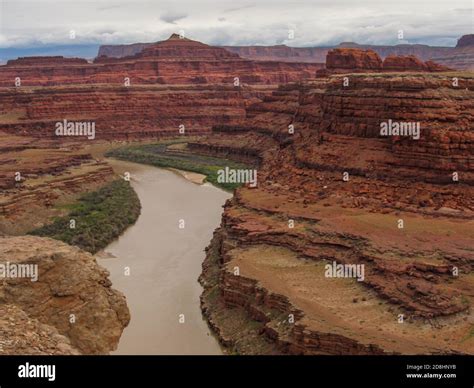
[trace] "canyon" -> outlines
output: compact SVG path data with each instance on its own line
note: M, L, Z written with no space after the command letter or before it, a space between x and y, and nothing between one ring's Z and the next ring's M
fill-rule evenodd
M226 205L221 226L210 245L201 281L206 290L202 298L203 310L226 344L245 354L261 353L322 354L380 354L473 353L470 287L473 255L472 145L473 76L460 79L463 87L454 90L450 78L420 74L349 74L349 87L345 87L342 76L281 89L248 110L246 122L240 123L238 135L231 126L226 135L223 126L198 144L199 150L219 155L232 155L250 149L259 156L259 187L239 189ZM381 139L378 135L381 121L388 117L422 122L422 136L419 141L399 138ZM354 279L329 279L324 277L324 265L327 261L348 264L364 264L366 281L358 282ZM452 181L452 173L458 169L463 181ZM294 125L294 135L288 133L289 124ZM226 314L230 306L234 314ZM398 228L401 219L405 227Z
M173 36L169 40L144 47L138 52L126 51L127 57L116 58L104 48L94 63L57 59L21 59L0 67L0 201L0 232L6 235L2 260L30 257L29 248L49 263L48 252L57 250L63 253L58 269L78 255L92 268L92 256L48 239L18 236L64 212L62 205L120 175L103 156L104 151L125 145L151 143L179 136L184 142L177 152L235 160L258 170L258 187L241 186L225 204L221 222L208 246L199 281L202 285L201 308L212 330L231 354L474 354L472 303L474 248L474 74L442 61L435 65L428 57L393 56L356 48L337 48L328 52L323 64L254 61L225 50ZM79 347L76 335L62 322L67 310L60 305L58 319L52 322L33 307L31 294L10 296L18 287L7 288L1 308L11 310L18 322L28 320L28 330L46 330L56 341L64 353L111 351L128 319L123 302L100 270L91 289L101 295L104 287L110 298L100 297L96 311L119 311L109 338L99 348ZM54 123L64 119L96 122L96 140L58 138L54 137ZM325 278L325 265L331 263L364 265L366 279ZM421 138L379 135L382 122L419 122ZM468 38L459 40L459 51L471 46ZM14 77L21 77L21 87L14 87ZM71 305L76 307L74 295L83 291L74 289ZM131 85L123 86L123 78L129 76ZM66 287L71 279L57 280ZM242 82L234 86L234 75Z

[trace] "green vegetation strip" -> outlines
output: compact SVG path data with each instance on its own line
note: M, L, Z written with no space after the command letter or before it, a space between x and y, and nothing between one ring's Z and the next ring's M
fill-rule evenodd
M232 191L241 185L241 183L234 183L218 182L218 171L227 167L230 169L248 169L249 167L243 164L226 159L199 155L177 151L167 148L170 145L184 143L184 141L166 141L161 143L133 146L125 147L113 150L107 153L106 156L122 160L151 165L164 168L173 168L202 174L206 176L206 180L216 186L228 191Z
M140 214L141 209L140 200L128 181L120 179L108 184L97 191L89 193L81 197L77 203L70 206L70 213L64 217L56 218L53 223L34 230L28 234L49 237L77 246L89 252L94 253L104 248L121 234L125 229L136 221ZM74 220L75 228L71 228L71 220Z

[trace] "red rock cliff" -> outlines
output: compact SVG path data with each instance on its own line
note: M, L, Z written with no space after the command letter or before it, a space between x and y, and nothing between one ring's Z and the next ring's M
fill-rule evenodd
M253 61L241 58L237 55L219 47L215 47L187 39L181 39L174 33L168 40L147 46L143 51L133 56L118 59L100 56L92 64L49 57L43 58L23 59L12 61L5 66L0 66L0 86L14 86L16 77L20 77L22 86L106 83L123 84L128 76L132 84L192 84L221 83L230 85L239 84L266 84L291 82L313 77L317 69L321 68L322 64L306 63L291 63L268 61Z
M371 72L402 72L411 71L415 72L434 71L449 71L449 68L436 63L432 61L424 62L414 56L389 56L382 61L378 54L371 50L362 50L361 49L334 49L329 51L327 56L325 69L318 70L317 75L322 76L338 73Z
M335 69L378 70L382 69L382 61L378 54L371 50L367 50L365 51L357 49L334 49L329 51L326 60L326 69Z

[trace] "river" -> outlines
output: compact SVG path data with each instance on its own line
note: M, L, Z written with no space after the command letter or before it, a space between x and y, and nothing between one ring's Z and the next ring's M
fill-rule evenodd
M193 183L170 171L150 166L119 162L122 166L129 166L132 177L131 182L141 201L142 211L136 223L125 231L123 235L105 249L105 254L112 254L115 258L98 258L98 262L109 270L113 287L125 294L131 315L130 325L123 331L117 350L111 354L189 354L222 354L219 344L210 331L201 314L199 299L202 289L197 280L205 254L204 249L210 242L213 232L220 223L223 203L232 195L209 184L200 185ZM184 220L184 228L180 228L180 220Z

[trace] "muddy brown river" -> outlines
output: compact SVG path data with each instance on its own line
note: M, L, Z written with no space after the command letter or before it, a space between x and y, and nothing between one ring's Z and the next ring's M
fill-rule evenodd
M124 293L131 313L131 323L124 331L115 354L223 354L218 343L211 333L201 314L199 299L202 289L197 280L205 254L204 249L210 242L214 230L221 223L222 205L232 195L208 184L200 185L193 183L170 171L149 166L129 163L132 176L132 184L140 199L142 206L142 212L136 224L127 229L123 235L105 249L105 255L110 254L116 257L98 259L99 263L110 271L110 278L114 288Z

